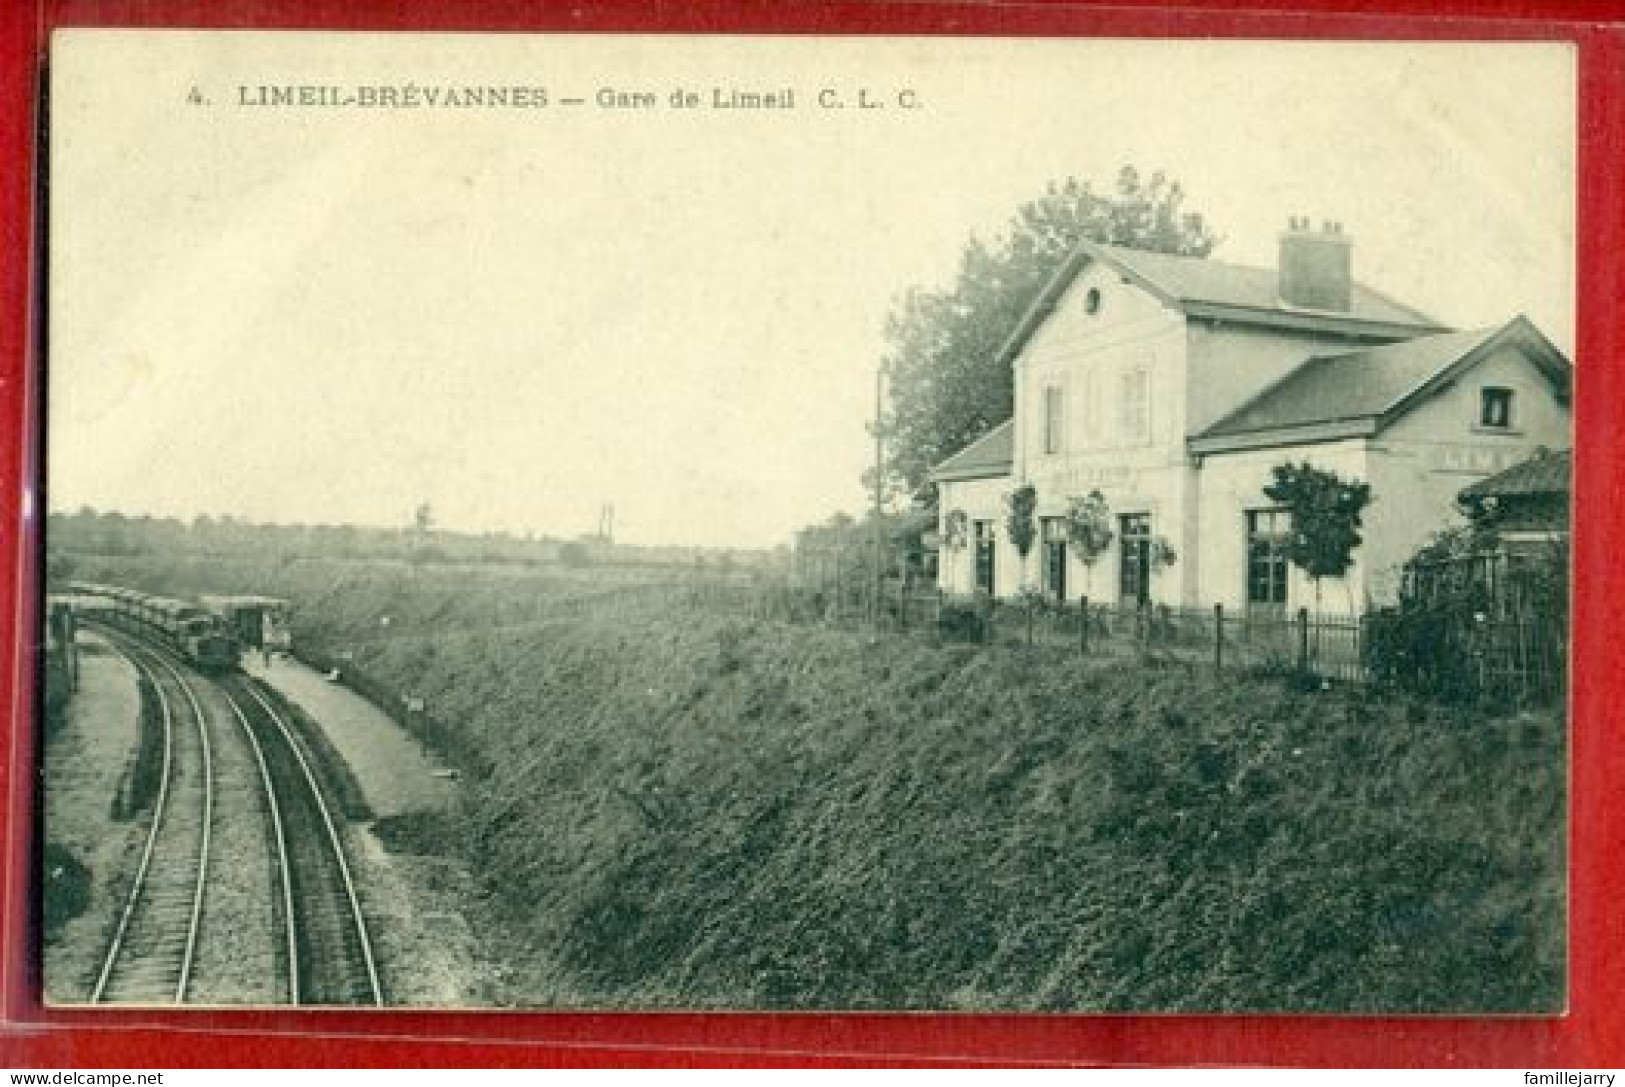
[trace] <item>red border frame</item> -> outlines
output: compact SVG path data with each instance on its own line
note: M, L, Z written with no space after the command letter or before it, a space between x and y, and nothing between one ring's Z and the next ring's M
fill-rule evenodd
M0 602L0 644L12 648L0 684L11 723L0 778L9 864L1 868L0 1064L127 1067L341 1065L580 1066L995 1064L1596 1067L1625 1064L1625 928L1616 902L1625 896L1625 826L1618 809L1625 782L1625 731L1608 710L1625 692L1625 660L1605 623L1625 611L1625 579L1614 576L1625 475L1612 435L1623 425L1619 365L1625 353L1625 287L1618 257L1625 242L1625 0L1453 0L1444 12L1426 0L1256 0L1197 9L1133 0L1107 6L1079 3L726 4L720 0L611 0L596 5L472 0L440 9L406 0L13 0L0 17L0 493L24 517L0 517ZM52 27L100 25L411 30L543 30L672 32L1287 37L1394 39L1558 39L1578 44L1580 107L1578 396L1576 406L1576 573L1572 769L1571 1011L1565 1017L1514 1019L1330 1017L477 1013L75 1013L42 1009L27 969L27 889L14 875L27 872L32 825L31 660L38 520L25 506L41 397L37 358L34 143L38 65Z

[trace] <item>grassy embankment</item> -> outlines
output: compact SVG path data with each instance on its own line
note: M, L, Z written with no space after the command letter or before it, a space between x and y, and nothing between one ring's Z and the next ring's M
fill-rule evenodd
M387 681L434 693L432 710L466 732L487 758L467 783L467 807L430 838L465 855L488 880L487 910L509 964L515 1001L590 1005L1228 1010L1546 1011L1562 1005L1565 732L1559 712L1493 718L1334 691L1295 692L1278 679L1211 678L1199 669L1094 667L1068 655L967 649L715 618L669 616L664 622L539 620L492 630L484 592L443 598L430 579L351 582L307 634L347 639L361 665ZM401 616L388 639L368 638L379 614Z

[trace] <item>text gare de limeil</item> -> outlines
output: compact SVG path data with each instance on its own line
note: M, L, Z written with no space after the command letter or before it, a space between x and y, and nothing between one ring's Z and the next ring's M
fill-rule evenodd
M680 87L664 93L603 87L587 98L553 94L547 87L512 84L460 85L409 82L398 84L238 84L236 104L243 107L354 108L394 109L481 108L537 108L590 105L606 110L707 109L795 110L808 97L821 109L880 109L890 105L906 110L920 107L919 95L910 88L882 94L865 87L850 91L822 88L814 95L804 96L791 86L764 91L714 87L705 92Z

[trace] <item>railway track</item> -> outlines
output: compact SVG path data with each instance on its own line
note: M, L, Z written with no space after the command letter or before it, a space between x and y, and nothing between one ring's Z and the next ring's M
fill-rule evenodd
M268 781L278 782L276 809L286 851L283 873L284 910L293 919L288 936L289 1002L300 1006L384 1005L384 998L365 917L355 888L339 830L307 754L292 727L249 678L237 675L224 678L220 684L245 730L253 737L264 761Z
M345 854L343 840L310 759L292 727L249 678L236 674L214 679L212 691L227 704L250 753L261 787L275 874L269 909L275 912L278 948L271 957L282 976L274 988L286 1004L314 1006L383 1005L384 998L367 926ZM211 825L215 819L215 769L208 718L184 670L163 653L121 631L109 639L157 691L163 736L161 779L150 826L132 883L93 990L92 1003L179 1004L188 1002L201 938L211 928L204 914L210 876ZM233 940L233 932L213 932L213 940Z
M185 1003L192 977L209 871L214 772L207 720L186 678L166 660L121 637L112 644L148 680L157 696L163 739L159 784L149 829L133 880L91 994L91 1002L152 1004Z

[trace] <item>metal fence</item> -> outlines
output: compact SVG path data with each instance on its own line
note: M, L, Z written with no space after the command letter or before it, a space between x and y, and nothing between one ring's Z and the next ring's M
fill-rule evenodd
M1363 619L1351 616L1313 616L1304 608L1294 613L1226 610L1222 606L1191 608L1162 605L1126 606L1081 601L1064 607L1051 602L978 603L980 640L988 644L1067 645L1085 656L1126 655L1209 664L1217 670L1299 671L1345 682L1365 682ZM950 613L965 606L949 605Z
M1426 609L1351 615L1317 615L1305 610L1102 605L1085 598L1066 604L1033 596L1009 601L951 596L932 589L894 584L884 593L841 593L745 577L699 577L627 587L557 603L547 610L552 616L620 621L696 613L988 646L1045 647L1103 660L1180 662L1225 673L1267 672L1341 683L1398 687L1426 697L1485 703L1516 704L1560 700L1566 688L1567 654L1566 624L1551 618L1439 612ZM364 691L387 709L405 711L430 743L445 747L452 731L409 711L395 691ZM324 669L339 666L357 688L372 686L351 661L309 651L310 663Z
M1376 681L1451 700L1495 704L1547 703L1561 700L1568 687L1568 626L1566 614L1559 609L1498 615L1488 612L1414 608L1373 615L1368 621L1370 646L1369 667Z
M1176 660L1225 672L1291 673L1346 684L1375 684L1458 701L1523 703L1559 700L1567 687L1567 625L1559 615L1456 613L1419 609L1350 615L1295 610L1102 604L1082 599L1069 605L1035 597L1006 601L952 597L935 590L898 588L882 595L840 597L782 586L765 587L742 582L695 584L671 588L665 595L667 604L759 619L885 632L975 644L1064 648L1092 658Z
M1360 617L1312 616L1306 610L1269 612L1105 604L1084 600L1064 605L1037 597L1012 601L952 597L936 590L896 586L881 594L844 593L735 579L698 579L562 602L556 614L610 620L673 610L707 612L761 620L910 635L974 644L1063 647L1090 656L1139 655L1210 663L1218 669L1298 670L1350 682L1364 681L1364 622Z

